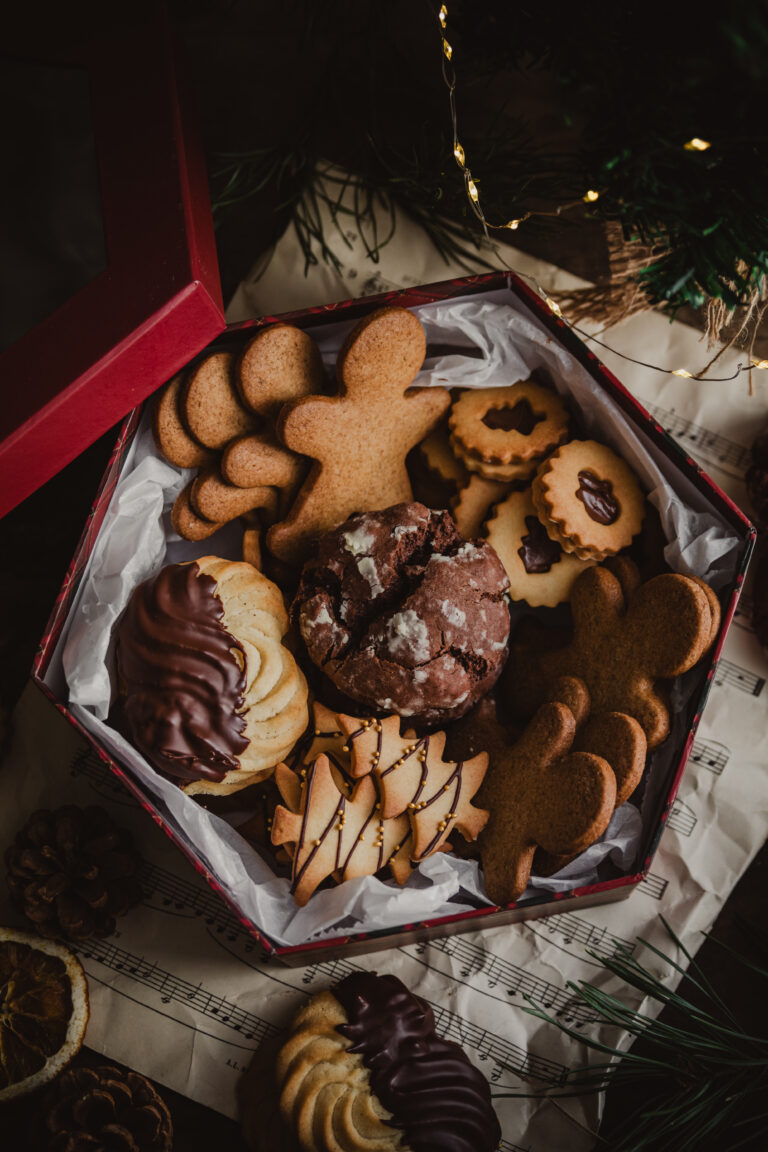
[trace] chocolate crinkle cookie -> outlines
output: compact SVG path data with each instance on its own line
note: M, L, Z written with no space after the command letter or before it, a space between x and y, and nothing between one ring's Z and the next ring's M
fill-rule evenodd
M432 511L420 503L409 503L354 516L319 540L315 556L305 566L292 610L311 659L345 695L377 712L394 712L429 727L464 714L494 685L505 663L510 624L507 600L508 578L495 550L484 541L462 539L449 513Z

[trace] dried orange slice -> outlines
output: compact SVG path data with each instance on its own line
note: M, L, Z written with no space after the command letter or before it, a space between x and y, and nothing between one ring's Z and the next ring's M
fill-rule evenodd
M86 975L76 957L64 946L26 933L0 927L0 1104L29 1092L50 1081L64 1069L82 1045L89 1014Z

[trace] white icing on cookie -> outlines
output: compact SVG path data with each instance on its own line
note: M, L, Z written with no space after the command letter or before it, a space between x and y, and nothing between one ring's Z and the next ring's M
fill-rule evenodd
M373 595L377 595L384 590L379 578L378 572L374 560L369 556L364 556L356 561L359 572L369 584Z
M412 657L415 663L419 663L429 660L431 654L428 627L412 608L395 614L386 622L385 630L387 649L394 656L406 654Z
M457 627L463 626L466 621L466 613L456 606L451 604L449 600L445 600L441 602L441 610L449 623Z
M342 535L342 539L346 550L356 556L370 552L375 541L373 536L363 528L359 528L353 531L347 532Z

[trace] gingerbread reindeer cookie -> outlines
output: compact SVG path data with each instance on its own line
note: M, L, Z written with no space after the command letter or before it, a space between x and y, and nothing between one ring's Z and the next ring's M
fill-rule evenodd
M412 500L412 491L405 463L406 454L430 432L450 405L449 392L441 388L409 389L424 359L426 344L423 328L415 316L405 308L389 307L374 312L355 327L342 348L337 362L338 394L334 396L308 396L289 403L282 410L277 423L278 436L288 448L315 461L286 519L269 530L267 547L281 560L298 564L306 558L313 539L343 522L352 513L373 510Z
M529 626L522 639L512 641L506 683L510 705L517 716L530 715L547 696L547 685L559 675L579 676L587 685L594 712L619 712L635 718L644 730L650 750L659 745L668 735L670 724L669 707L657 681L672 678L691 669L713 643L719 627L720 613L716 595L700 580L673 573L663 574L633 588L602 565L582 572L573 586L571 602L575 631L570 645L548 650Z

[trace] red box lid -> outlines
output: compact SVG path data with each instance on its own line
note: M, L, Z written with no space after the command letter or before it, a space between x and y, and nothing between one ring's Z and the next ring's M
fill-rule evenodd
M181 101L177 61L169 22L161 16L117 36L78 47L35 50L35 60L87 70L90 87L92 120L99 174L106 252L106 268L55 311L0 354L0 371L4 400L0 417L0 517L50 478L192 358L225 327L206 170L201 148Z

